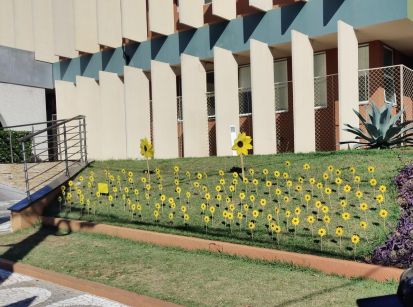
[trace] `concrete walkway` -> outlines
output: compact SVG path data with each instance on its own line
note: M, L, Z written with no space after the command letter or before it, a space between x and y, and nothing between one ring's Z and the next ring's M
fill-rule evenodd
M0 306L19 307L37 306L40 307L46 306L51 307L74 306L91 306L116 307L127 306L104 298L95 296L75 290L56 285L48 282L38 280L31 277L15 273L11 273L0 269Z
M26 197L25 193L17 189L4 184L0 184L0 235L5 233L9 233L11 231L10 224L10 211L6 209L11 205Z

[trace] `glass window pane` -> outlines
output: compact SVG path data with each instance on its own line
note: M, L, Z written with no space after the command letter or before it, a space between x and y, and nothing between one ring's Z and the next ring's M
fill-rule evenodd
M288 71L287 60L280 60L275 62L274 63L274 79L275 83L274 87L275 93L275 105L276 111L288 111Z
M363 45L358 48L359 71L360 70L369 69L369 46L367 45Z

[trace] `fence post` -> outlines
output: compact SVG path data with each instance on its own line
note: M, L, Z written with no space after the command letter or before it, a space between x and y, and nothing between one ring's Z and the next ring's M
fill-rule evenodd
M66 177L69 177L69 173L68 160L68 154L67 149L68 151L67 144L67 140L66 127L66 123L64 123L63 128L64 145L65 157L65 163L66 173Z
M405 121L404 106L404 66L402 65L398 66L400 67L400 108L402 112L401 122L403 123Z
M83 139L84 145L83 143L84 153L84 162L87 163L88 161L87 150L86 131L86 119L84 115L83 120Z
M24 168L25 182L27 198L30 200L30 193L29 180L28 171L26 155L25 148L25 142L22 142L22 151L24 164Z
M13 131L9 130L9 138L10 150L11 162L13 165L14 161L13 152L12 145L13 147L12 142L12 132Z

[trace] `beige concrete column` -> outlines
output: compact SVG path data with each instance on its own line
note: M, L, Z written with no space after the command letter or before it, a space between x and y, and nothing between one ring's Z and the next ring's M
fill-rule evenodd
M202 27L204 24L204 11L203 13L204 1L202 0L179 0L179 22L188 26L196 28Z
M54 42L53 25L52 4L51 0L32 0L33 18L33 23L35 55L36 60L48 62L53 63L58 61L59 59L54 53Z
M141 42L147 40L147 13L146 0L121 0L122 14L122 33L123 37L134 41Z
M124 86L122 81L117 74L100 71L99 73L100 87L101 121L101 131L102 157L105 159L126 159L126 139L125 116L124 91Z
M32 1L24 0L14 0L14 4L15 34L15 47L19 49L30 51L34 51L33 23L32 6Z
M156 61L151 61L152 100L153 132L153 140L155 153L155 157L160 159L173 158L179 157L178 146L177 115L177 100L176 75L172 68L169 64Z
M238 64L232 52L218 47L214 47L214 68L215 90L216 131L217 156L229 156L233 154L230 130L231 125L235 127L235 131L238 135L239 129L239 105L238 82Z
M181 61L182 82L183 116L184 149L185 157L205 157L209 156L208 114L207 111L206 84L206 71L204 66L199 59L199 58L184 54L181 54Z
M75 29L75 48L76 50L92 54L100 51L100 47L98 41L97 16L97 5L96 0L74 0Z
M295 152L311 152L315 151L315 130L314 89L314 52L308 36L294 30L292 32L292 65L293 97L293 108L294 130L294 144Z
M149 23L150 31L165 35L169 35L174 33L175 29L174 4L172 0L152 0L148 2L149 6Z
M78 76L76 77L77 97L78 105L81 106L80 115L86 115L87 148L88 156L89 160L103 160L102 151L102 147L105 141L101 130L102 120L102 111L100 101L100 88L95 79Z
M277 148L276 139L275 106L274 77L274 58L268 45L259 41L251 39L250 44L251 72L252 109L253 129L253 134L254 154L269 154L276 153Z
M15 43L14 22L15 24L14 15L13 0L2 0L0 3L0 46L15 47Z
M73 0L53 0L52 5L53 12L54 42L54 51L55 55L68 58L75 58L80 54L76 51L75 40L75 25L74 8L74 4Z
M55 80L56 102L57 119L67 119L71 118L80 114L79 111L76 94L76 87L74 83L60 80Z
M344 124L349 124L356 127L359 127L359 120L353 110L359 111L359 94L358 71L358 40L355 31L352 26L347 24L342 21L338 21L338 67L339 89L339 113L340 135L340 141L351 141L355 140L355 136L352 134L343 130L345 128ZM347 144L339 146L343 149L349 148Z
M150 139L151 134L150 127L150 94L149 79L143 70L125 65L124 70L125 102L126 124L126 133L127 139L126 143L127 149L127 158L132 159L141 158L139 148L141 138L146 138Z
M110 47L115 48L122 46L122 28L121 5L120 0L97 0L97 9L98 31L98 40L99 44Z
M236 10L236 0L212 0L212 11L213 15L220 17L227 20L231 20L236 18L237 11Z
M268 11L272 9L273 7L273 0L249 0L249 5L260 10L264 11Z

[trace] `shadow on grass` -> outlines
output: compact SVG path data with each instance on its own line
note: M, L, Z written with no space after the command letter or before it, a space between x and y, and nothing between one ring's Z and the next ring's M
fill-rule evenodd
M36 232L28 236L18 243L6 245L4 246L9 246L9 249L0 255L0 259L4 259L6 261L0 261L2 268L14 273L14 264L22 260L34 249L45 240L48 236L64 236L68 235L72 232L69 226L64 233L59 230L59 228L53 228L47 227L42 225ZM8 279L7 277L0 281L0 285Z

